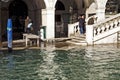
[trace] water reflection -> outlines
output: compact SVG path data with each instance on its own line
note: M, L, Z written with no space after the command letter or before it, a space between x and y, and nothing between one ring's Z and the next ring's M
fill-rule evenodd
M39 66L37 72L40 74L38 74L40 79L45 80L52 80L56 79L55 74L56 76L55 72L58 68L60 66L55 63L54 64L54 59L53 61L55 54L56 53L45 51L44 52L43 58L44 62Z
M27 50L13 51L12 55L6 52L8 51L4 51L0 53L0 78L3 80L119 80L120 72L120 49L113 46L107 46L83 47L74 46L74 48L68 50L68 49L59 50L54 48L50 49L50 47L46 47L46 49L36 50Z
M86 72L87 73L86 69L87 65L86 61L84 59L84 55L82 51L81 52L77 51L73 51L69 50L70 51L56 51L57 53L55 60L56 63L60 65L59 69L60 69L62 73L61 74L66 78L61 80L76 80L80 79L83 80L84 77L88 77L87 76Z
M88 64L93 68L90 68L89 80L94 80L92 79L99 80L119 80L119 76L118 76L120 73L119 69L120 70L119 68L118 70L118 65L120 65L120 50L117 48L113 46L108 46L110 47L106 46L102 46L102 47L99 46L95 48L89 48L85 49L89 51L86 52L90 52L88 53L92 54L92 58L87 59L89 60L91 64ZM115 75L111 74L114 73L115 73Z

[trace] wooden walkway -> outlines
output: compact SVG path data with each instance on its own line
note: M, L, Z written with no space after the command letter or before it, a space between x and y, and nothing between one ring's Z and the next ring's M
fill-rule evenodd
M13 47L18 46L28 47L29 43L31 47L32 46L33 46L34 43L36 46L36 43L38 48L40 44L40 37L38 35L32 34L23 34L23 39L15 40L12 41ZM5 47L7 47L8 42L6 41L4 42L2 42L2 46Z

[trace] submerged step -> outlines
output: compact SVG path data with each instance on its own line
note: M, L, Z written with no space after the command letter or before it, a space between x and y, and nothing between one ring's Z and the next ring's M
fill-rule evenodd
M87 46L88 45L87 42L83 41L85 42L79 42L69 41L65 41L68 43L78 45Z

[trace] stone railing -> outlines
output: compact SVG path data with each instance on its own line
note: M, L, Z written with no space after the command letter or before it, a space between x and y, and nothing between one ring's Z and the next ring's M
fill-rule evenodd
M111 40L105 40L107 41L104 40L104 42L102 40L106 38L110 36L110 35L114 35L115 34L119 31L120 31L120 14L116 14L118 15L113 16L102 21L92 25L86 25L86 39L89 45L90 44L94 44L96 41L96 45L98 40L99 42L100 43L112 43L112 39L114 39L114 42L116 40L115 37L107 38ZM100 41L101 39L101 42Z
M75 22L77 23L69 24L68 25L68 37L75 36L79 31L79 25L78 27L79 22Z
M97 23L97 17L98 16L94 15L89 17L84 21L86 21L86 25L92 25L96 23Z
M94 24L88 24L88 22L86 19L86 40L88 44L88 45L99 44L115 43L116 43L117 39L117 32L119 32L120 30L120 14L118 14L116 15L111 17L104 20L100 22L94 22ZM68 37L74 36L79 32L79 28L78 24L79 24L77 21L76 23L70 24L68 26ZM95 18L95 16L90 17L93 18Z
M74 36L78 36L77 35L79 31L79 22L75 22L77 23L69 24L68 25L68 37ZM86 25L90 25L96 23L96 19L97 19L96 15L94 15L85 20L86 21Z
M94 36L99 35L97 34L102 34L102 33L117 27L119 27L120 23L120 14L116 15L115 16L105 20L104 22L100 22L92 26L94 26Z

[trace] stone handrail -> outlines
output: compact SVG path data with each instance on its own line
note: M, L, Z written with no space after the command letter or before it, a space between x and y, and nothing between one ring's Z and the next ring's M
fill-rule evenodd
M77 23L69 24L68 25L68 37L75 36L79 30L79 25L78 27L79 22L75 22Z
M98 44L101 43L99 44L106 43L113 43L117 41L115 40L117 40L115 36L117 36L116 32L117 33L119 30L120 32L120 14L116 14L118 15L115 15L102 21L98 22L94 24L89 24L91 25L87 24L86 23L86 40L88 44L89 45ZM71 35L75 36L79 30L79 25L78 27L79 22L77 22L73 24L69 24L68 27L68 37L72 36ZM110 38L111 35L115 35L111 37ZM87 21L85 22L87 23Z
M94 15L89 17L84 21L86 21L86 25L91 25L97 23L97 17L98 16Z
M79 22L76 22L72 24L68 24L68 37L69 37L73 35L75 36L79 31ZM86 25L89 25L89 22L91 24L92 23L91 19L93 18L94 20L93 24L96 23L96 19L97 19L96 15L94 15L85 20L86 21Z
M100 22L98 22L95 24L91 25L87 25L86 28L86 39L89 45L90 44L94 44L94 42L96 42L100 40L109 36L110 35L112 35L118 32L119 30L120 32L120 14L118 14L116 15L111 17L104 20ZM107 42L107 41L105 42L106 44ZM108 41L109 42L109 39Z
M120 14L118 14L114 16L105 20L106 21L100 22L98 23L93 25L93 36L95 37L99 35L109 31L110 30L117 28L115 27L120 27Z

